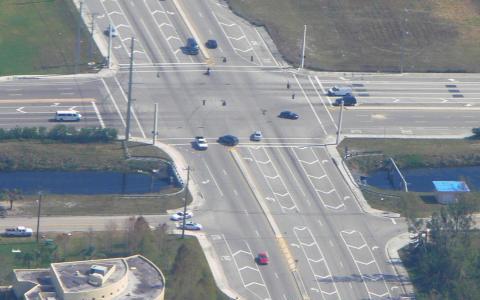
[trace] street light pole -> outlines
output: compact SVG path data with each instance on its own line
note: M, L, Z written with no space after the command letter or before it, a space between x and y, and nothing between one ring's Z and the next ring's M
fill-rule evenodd
M37 215L37 220L36 237L36 242L38 245L39 239L39 235L40 221L41 211L42 195L43 197L42 192L39 192L38 206Z
M341 101L341 105L340 112L338 128L337 133L336 141L336 145L338 145L340 140L340 136L342 128L343 115L344 103L343 98Z
M301 65L301 69L305 68L304 67L305 52L306 42L306 35L307 25L304 25L304 30L303 43L302 52Z
M111 23L109 26L109 31L108 48L108 55L107 59L108 69L112 68L111 67L111 61L112 43L112 32L113 28Z
M155 103L154 106L154 121L152 134L153 134L152 140L152 144L155 145L156 141L157 131L157 119L158 103Z
M185 187L185 193L184 206L183 215L183 219L182 223L183 223L182 229L182 233L181 238L184 239L185 231L186 218L185 217L187 210L187 205L188 189L190 173L190 166L188 166L187 169L187 179Z
M129 75L128 92L128 99L126 124L125 139L128 143L130 136L130 131L131 115L132 95L132 88L133 68L134 48L134 37L131 37L130 61Z

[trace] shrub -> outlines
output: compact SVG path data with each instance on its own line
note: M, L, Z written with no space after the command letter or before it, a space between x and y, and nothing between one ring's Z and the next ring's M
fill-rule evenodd
M117 130L113 128L101 128L97 127L87 128L82 128L79 130L72 126L61 125L57 125L48 130L44 127L17 127L9 129L4 129L0 128L0 140L19 139L55 140L56 141L85 143L94 142L109 142L117 139Z

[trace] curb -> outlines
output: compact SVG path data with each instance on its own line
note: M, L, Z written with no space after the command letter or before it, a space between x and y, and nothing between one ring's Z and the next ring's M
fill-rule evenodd
M226 295L232 299L243 299L232 289L229 286L227 278L222 268L219 264L215 250L205 234L192 234L191 232L187 235L194 236L198 239L215 281L216 286ZM182 154L175 148L167 144L156 142L153 146L157 147L166 153L171 159L177 167L179 174L184 180L186 183L187 171L186 169L188 165ZM192 201L186 209L193 210L198 210L200 206L202 206L205 200L197 185L191 175L188 187L192 197ZM130 140L140 142L152 145L151 140L140 138L133 138ZM178 209L168 210L167 214L175 213ZM171 231L175 233L181 232L176 230Z
M300 276L296 267L296 263L286 240L283 236L267 205L261 200L262 198L254 183L250 176L248 171L239 157L238 153L235 149L231 149L230 153L235 163L239 169L247 183L255 198L257 202L260 206L269 223L276 238L279 247L287 262L288 268L292 274L295 283L303 299L309 299L309 297L304 284Z
M173 0L172 2L180 14L187 27L193 36L196 40L202 53L206 60L210 59L208 52L199 38L199 36L194 28L190 23L185 12L184 12L182 7L178 2L178 0Z
M392 238L386 243L385 248L385 254L389 262L392 266L399 279L403 293L401 297L404 299L415 299L415 295L413 285L409 279L409 275L400 258L398 251L409 244L409 231L396 236Z
M349 169L344 165L344 161L337 150L335 145L326 145L326 148L335 165L337 169L341 174L345 182L349 188L361 210L365 213L378 217L387 218L401 218L400 214L386 211L375 209L370 206L364 197L361 191L354 181Z
M186 232L185 235L188 236L195 237L198 241L201 247L206 258L214 279L217 287L228 297L231 299L242 300L246 300L238 295L237 293L228 286L228 282L220 279L221 278L227 278L221 266L216 258L217 257L215 250L205 234L196 233L192 232ZM181 234L181 230L176 229L171 232L173 234Z

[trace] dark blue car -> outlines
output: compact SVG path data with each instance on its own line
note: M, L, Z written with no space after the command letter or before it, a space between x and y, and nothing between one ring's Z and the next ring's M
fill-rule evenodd
M236 137L232 135L224 135L226 136L221 136L217 141L221 144L228 146L235 146L239 143L239 139Z
M279 115L280 118L290 119L295 120L299 118L299 115L293 112L289 111L282 111Z
M218 47L217 42L216 40L211 39L209 40L205 43L205 44L207 48L212 49L216 49Z

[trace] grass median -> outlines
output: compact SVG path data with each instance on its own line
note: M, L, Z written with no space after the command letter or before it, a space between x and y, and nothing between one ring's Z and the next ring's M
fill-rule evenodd
M16 0L1 0L0 5L0 24L2 24L2 35L0 39L0 76L11 75L44 74L69 74L75 72L77 30L79 14L71 0L45 0L41 1L27 0L20 1ZM92 68L88 67L89 62L101 63L103 58L95 44L91 45L90 35L82 20L81 24L79 72L84 72Z
M265 25L281 53L287 61L299 66L302 50L304 25L307 24L306 55L305 63L307 67L324 70L335 71L374 72L380 71L399 72L402 64L405 72L480 72L480 49L476 43L480 34L480 2L467 0L438 0L434 1L424 0L409 0L405 1L391 0L369 0L363 1L351 0L227 0L233 11L254 23Z

